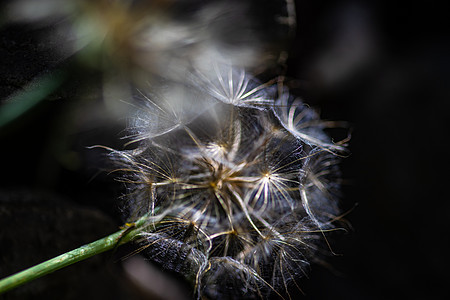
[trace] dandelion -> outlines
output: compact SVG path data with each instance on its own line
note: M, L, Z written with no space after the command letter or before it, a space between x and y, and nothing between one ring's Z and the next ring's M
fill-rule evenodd
M61 30L75 40L66 50L70 55L81 50L87 54L86 59L110 71L108 75L121 71L136 87L130 104L135 111L126 135L128 150L107 149L120 181L128 187L124 205L126 224L121 231L36 267L49 269L32 276L36 277L132 240L140 244L140 251L165 268L183 275L191 283L198 298L253 299L287 295L303 276L307 276L310 263L319 259L323 242L330 247L325 233L334 229L339 210L336 200L339 189L338 154L345 150L344 143L334 143L324 131L328 124L320 120L319 115L284 89L272 88L273 82L261 83L245 71L257 67L266 50L253 30L248 30L249 18L238 18L246 7L237 1L230 3L215 1L196 9L187 17L178 19L180 7L169 1L45 0L36 15L29 9L38 7L29 0L22 0L10 6L9 18L33 22L63 20ZM277 22L288 26L290 34L294 21L292 1L285 0L287 19L280 15ZM0 282L0 293L14 286L19 275ZM251 38L251 43L244 42L235 47L226 42L234 36ZM119 89L111 83L105 86L105 95L113 94ZM142 78L149 82L149 87L143 89Z
M215 69L217 78L206 80L200 89L186 88L179 103L186 102L183 107L191 106L182 119L176 117L180 112L171 105L158 105L150 96L141 94L144 105L149 105L154 109L138 112L132 127L135 149L124 151L111 150L111 157L119 168L128 187L128 220L135 221L149 212L160 220L158 227L141 235L141 243L145 253L164 267L182 274L195 283L197 296L212 298L264 298L274 293L287 293L307 272L310 260L314 260L326 231L334 228L333 222L340 211L335 201L338 189L336 164L338 160L334 152L341 150L343 146L333 146L323 132L317 115L297 100L287 105L286 99L270 100L270 89L248 78L245 73L228 68L224 70ZM155 133L152 125L155 115L165 116L175 124ZM187 257L195 257L194 262L186 262Z

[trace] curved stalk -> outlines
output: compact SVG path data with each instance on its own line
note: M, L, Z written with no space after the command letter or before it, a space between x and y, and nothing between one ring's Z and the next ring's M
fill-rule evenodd
M108 236L68 252L22 271L0 280L0 294L34 280L38 278L80 261L84 260L98 254L105 252L123 244L127 243L136 238L143 228L147 220L147 217L143 217L136 222L137 223L128 224L122 229Z

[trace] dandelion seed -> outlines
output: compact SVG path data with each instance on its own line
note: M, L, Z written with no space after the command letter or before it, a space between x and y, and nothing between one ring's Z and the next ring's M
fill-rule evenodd
M199 116L213 104L205 98L204 94L194 92L187 86L172 82L168 84L153 83L149 87L152 92L144 92L138 89L135 95L135 101L132 105L136 106L136 113L132 120L128 129L130 133L125 138L130 139L131 143L148 140L149 141L159 136L165 135L186 125Z
M326 127L325 122L321 120L315 111L307 107L300 99L292 97L287 91L283 91L275 102L274 107L274 111L276 116L285 129L308 145L322 147L320 148L338 152L345 151L345 147L341 145L332 143L330 137L323 131Z
M201 85L205 91L213 97L228 104L239 106L266 109L273 103L273 99L268 94L266 90L269 84L261 84L255 79L251 77L241 69L240 70L226 64L221 64L213 63L213 77L209 74L206 75L199 71L196 72L193 80L204 84Z

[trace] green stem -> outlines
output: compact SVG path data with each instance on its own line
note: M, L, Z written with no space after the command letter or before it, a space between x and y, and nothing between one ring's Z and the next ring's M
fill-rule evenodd
M147 218L143 217L131 226L128 226L115 233L91 243L78 248L37 265L0 280L0 294L43 276L65 267L93 256L112 249L118 246L129 242L135 238L140 232L142 230Z

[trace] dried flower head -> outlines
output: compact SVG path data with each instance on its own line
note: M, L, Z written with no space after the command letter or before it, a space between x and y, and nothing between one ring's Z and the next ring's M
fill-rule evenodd
M332 221L339 212L335 198L338 188L335 153L344 146L333 144L324 133L317 115L298 100L288 102L289 96L283 93L276 101L272 91L243 72L217 66L214 78L195 75L202 80L199 86L169 83L166 87L152 87L152 94L139 92L140 107L129 132L137 148L127 151L112 151L111 156L124 172L123 179L129 187L128 201L129 221L150 213L158 218L159 222L149 226L150 230L142 235L142 242L148 255L164 267L180 273L195 282L198 295L213 299L220 298L259 298L286 290L307 272L309 262L316 254L325 231L334 228Z

